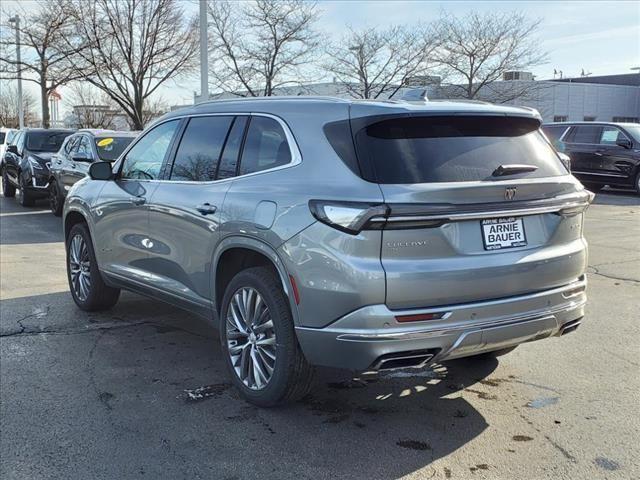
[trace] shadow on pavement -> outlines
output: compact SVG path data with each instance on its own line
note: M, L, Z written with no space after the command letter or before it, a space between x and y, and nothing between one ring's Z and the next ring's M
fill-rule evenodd
M633 190L613 189L608 187L595 194L596 196L594 204L621 206L640 206L640 195Z
M476 439L488 426L482 414L458 393L464 390L489 406L497 398L480 382L497 367L497 360L461 360L421 370L407 370L354 377L344 372L319 370L312 393L296 405L261 410L241 400L229 383L215 330L207 321L155 301L127 293L111 312L87 314L76 309L67 292L2 301L2 365L3 471L11 476L61 477L122 478L186 478L397 478L425 467ZM482 465L482 458L469 460Z

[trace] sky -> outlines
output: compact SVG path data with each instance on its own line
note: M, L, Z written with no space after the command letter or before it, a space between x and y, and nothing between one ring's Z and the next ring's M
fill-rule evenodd
M493 1L489 0L479 1L319 1L318 6L322 13L316 27L330 36L339 37L347 24L354 27L375 26L385 27L395 24L427 23L437 19L443 10L456 15L463 15L473 10L484 12L502 12L519 11L534 19L542 19L538 34L542 48L548 52L549 63L531 69L538 79L552 78L554 69L563 71L565 77L580 75L582 69L595 75L631 73L630 68L640 66L640 1L634 0L612 1ZM159 90L161 97L170 105L192 103L194 91L199 90L199 78L195 77L171 81ZM10 12L13 5L18 4L28 9L33 2L28 0L2 0L4 10ZM181 0L187 12L197 14L198 9L197 0ZM64 110L65 92L62 88Z

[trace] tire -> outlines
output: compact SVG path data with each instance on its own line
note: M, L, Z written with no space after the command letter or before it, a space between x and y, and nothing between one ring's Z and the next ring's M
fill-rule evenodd
M87 225L82 222L73 226L66 240L66 258L68 282L73 300L80 309L86 311L96 311L109 309L117 303L120 294L120 290L106 285L103 280L99 271L89 231Z
M60 193L58 185L56 181L52 180L49 187L49 200L50 208L53 214L58 217L62 215L64 200Z
M253 404L264 407L269 407L298 400L307 394L312 382L314 369L305 359L297 340L289 304L280 284L280 279L269 267L254 267L242 271L235 276L228 285L224 294L220 317L220 336L224 360L233 383L244 399ZM241 305L248 305L250 310L259 312L251 319L246 320ZM247 368L243 368L243 357ZM234 320L234 312L238 320Z
M601 190L605 185L605 184L600 183L582 182L584 186L584 187L593 192L597 192Z
M639 171L636 177L635 182L635 186L636 192L639 196L640 194L640 171Z
M26 188L26 184L19 174L18 174L20 190L20 193L18 197L18 202L21 206L26 207L31 207L35 205L35 200L30 193Z
M11 184L9 180L5 170L3 168L2 175L2 182L3 196L7 198L13 198L15 195L16 190L15 186Z

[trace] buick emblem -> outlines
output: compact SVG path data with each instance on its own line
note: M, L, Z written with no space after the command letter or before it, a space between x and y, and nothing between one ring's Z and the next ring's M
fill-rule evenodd
M507 187L505 190L504 196L505 200L513 200L515 197L517 188L515 187Z

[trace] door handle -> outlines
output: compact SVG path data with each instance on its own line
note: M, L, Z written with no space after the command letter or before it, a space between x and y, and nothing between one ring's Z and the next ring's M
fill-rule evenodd
M602 152L598 151L596 151L595 154L597 156L602 156L603 154Z
M130 202L135 205L141 205L145 204L146 200L146 198L144 197L130 197Z
M204 203L196 207L196 210L202 214L203 215L207 215L215 213L217 209L217 207L208 203Z

